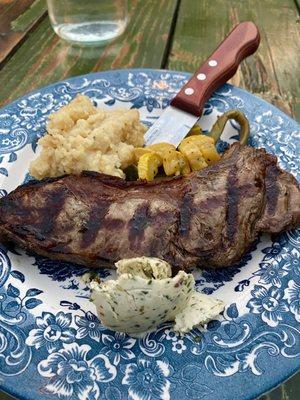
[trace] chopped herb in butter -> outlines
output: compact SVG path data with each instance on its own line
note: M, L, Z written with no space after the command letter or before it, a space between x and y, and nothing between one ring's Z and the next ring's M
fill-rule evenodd
M139 276L143 278L151 280L154 279L158 279L171 278L172 274L171 266L166 262L157 258L143 257L137 257L139 258L124 259L119 261L115 264L117 268L118 275L127 273L135 276Z
M164 322L175 321L174 330L182 333L187 332L197 325L206 323L217 316L224 308L223 302L212 297L196 292L194 279L193 275L180 270L177 275L172 278L171 267L167 262L155 258L141 257L130 259L125 259L116 263L118 278L101 283L91 281L92 294L91 298L96 305L98 313L103 325L113 330L127 333L133 336L140 337L151 331L155 330L157 326Z

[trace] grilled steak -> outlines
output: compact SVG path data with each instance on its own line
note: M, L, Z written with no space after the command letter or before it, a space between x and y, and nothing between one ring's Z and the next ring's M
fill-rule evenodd
M276 158L263 150L240 145L235 143L223 156L220 162L199 172L194 172L187 176L151 182L127 182L121 179L97 173L85 172L78 176L70 175L22 185L0 200L0 239L13 241L29 251L58 260L65 260L94 267L106 266L120 259L141 256L156 256L169 262L176 268L186 268L193 265L208 266L217 268L232 265L238 261L261 232L277 233L298 226L300 222L300 192L298 183L293 176L278 167Z

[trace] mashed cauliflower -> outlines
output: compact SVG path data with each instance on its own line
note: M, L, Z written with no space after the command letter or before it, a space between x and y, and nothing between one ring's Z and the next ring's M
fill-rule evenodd
M144 143L144 135L146 128L141 124L138 110L133 109L129 110L125 109L104 110L95 107L89 98L83 95L78 96L67 105L50 115L47 125L47 134L39 140L38 144L41 148L41 154L30 165L29 171L32 176L39 179L73 173L78 174L84 170L100 172L120 177L124 177L123 169L133 163L133 147L141 147Z

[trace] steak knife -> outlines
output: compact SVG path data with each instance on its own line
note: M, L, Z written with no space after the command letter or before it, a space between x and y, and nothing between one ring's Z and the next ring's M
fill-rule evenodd
M205 103L216 89L217 89L235 74L241 61L256 51L259 45L260 39L260 35L257 26L251 21L239 23L200 67L171 101L170 106L166 108L160 117L148 130L145 135L145 139L146 145L163 142L167 142L172 144L176 147L180 144L181 140L185 137L201 116Z

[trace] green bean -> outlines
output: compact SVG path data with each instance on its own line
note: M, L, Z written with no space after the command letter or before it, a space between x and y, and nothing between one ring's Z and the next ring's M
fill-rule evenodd
M245 145L248 141L250 130L248 119L246 117L241 111L237 110L229 110L222 115L218 117L217 121L216 121L208 135L214 139L215 143L219 140L222 134L226 124L228 120L232 119L239 123L240 127L239 134L239 140L241 144Z

